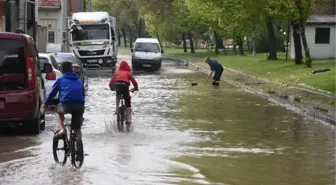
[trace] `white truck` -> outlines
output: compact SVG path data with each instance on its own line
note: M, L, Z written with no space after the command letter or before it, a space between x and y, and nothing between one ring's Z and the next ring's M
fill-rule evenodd
M78 12L73 14L68 20L68 42L71 51L75 53L79 58L83 62L84 68L93 69L113 68L112 69L113 72L117 61L118 47L116 20L115 18L107 13L109 12Z

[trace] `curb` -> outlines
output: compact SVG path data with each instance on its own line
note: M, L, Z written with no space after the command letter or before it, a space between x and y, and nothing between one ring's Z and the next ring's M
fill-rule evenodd
M332 125L336 125L336 120L324 115L322 115L317 112L312 111L306 108L301 107L294 105L289 102L292 102L290 97L287 97L282 99L279 97L273 96L264 92L260 91L257 91L243 86L231 80L225 78L222 80L234 86L239 88L243 88L246 92L252 93L269 101L270 101L295 112L299 114L307 116L315 120L317 120L323 123L331 124ZM195 70L197 70L207 74L210 71L193 63L183 60L185 66L191 67ZM246 75L245 73L227 68L225 68L233 72ZM325 96L325 94L314 91L313 90L314 93ZM266 82L273 83L275 83L269 80L265 80ZM285 99L289 100L285 103L284 101ZM180 61L182 60L178 59L176 59ZM258 77L252 76L253 77L257 78ZM275 84L279 84L281 83L277 83ZM169 59L172 60L172 58Z

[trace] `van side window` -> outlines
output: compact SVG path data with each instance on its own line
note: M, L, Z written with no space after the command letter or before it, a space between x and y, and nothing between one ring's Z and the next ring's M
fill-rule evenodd
M20 90L26 88L26 80L25 82L26 74L26 69L25 50L23 42L21 40L7 39L0 39L0 76L3 76L0 81L0 91L15 90Z

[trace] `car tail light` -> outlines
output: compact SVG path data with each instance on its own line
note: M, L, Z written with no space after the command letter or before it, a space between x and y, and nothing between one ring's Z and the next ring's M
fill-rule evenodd
M56 74L54 71L46 74L46 79L49 80L56 80Z
M73 65L73 71L78 74L80 74L80 67L78 66Z
M35 76L36 78L34 67L34 61L33 57L27 57L26 61L27 59L28 71L28 90L31 90L35 88Z

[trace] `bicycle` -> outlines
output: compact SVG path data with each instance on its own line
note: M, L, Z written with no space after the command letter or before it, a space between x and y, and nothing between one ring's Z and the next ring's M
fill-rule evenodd
M54 132L53 143L53 154L55 162L60 164L64 166L66 164L68 156L69 157L71 157L71 163L74 168L77 169L81 168L82 165L84 161L84 156L83 145L82 140L75 135L74 131L71 127L71 123L69 124L65 124L65 134L62 136L58 136L57 134L59 131ZM57 154L57 150L58 151L60 150L64 151L64 156L61 162ZM61 139L63 142L63 146L62 148L58 148L58 144ZM83 120L82 118L82 122L83 124Z
M119 105L121 106L118 106L118 110L116 110L117 116L117 124L118 130L119 132L123 132L124 128L123 130L125 120L125 116L128 116L126 115L125 115L126 109L125 102L124 104L124 99L122 94L118 94L120 95L117 95L117 103L119 100ZM126 123L126 128L127 132L130 132L130 125L132 124L127 124L127 121ZM129 91L133 93L134 92L134 88L130 89Z

